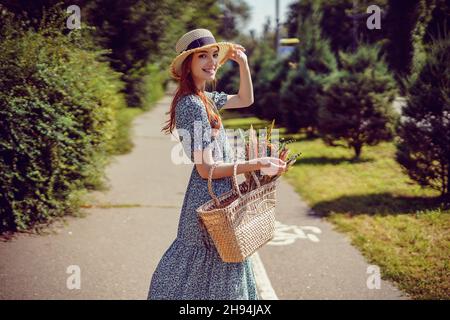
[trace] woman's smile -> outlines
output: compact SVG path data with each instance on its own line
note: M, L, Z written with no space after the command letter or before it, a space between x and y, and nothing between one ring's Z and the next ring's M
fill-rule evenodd
M205 71L204 72L210 75L214 75L215 73L215 68L205 68L201 70Z

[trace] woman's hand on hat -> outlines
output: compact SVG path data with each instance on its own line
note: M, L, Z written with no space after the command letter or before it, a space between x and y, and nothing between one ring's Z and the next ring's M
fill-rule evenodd
M242 46L241 45L235 44L232 49L229 50L228 54L228 58L238 63L239 64L247 64L247 56L245 53L246 49Z

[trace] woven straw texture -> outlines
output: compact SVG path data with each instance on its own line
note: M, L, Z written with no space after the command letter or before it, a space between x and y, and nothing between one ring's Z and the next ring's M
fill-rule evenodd
M261 186L253 171L252 176L257 184L257 188L246 193L241 193L245 188L245 182L238 186L236 174L237 164L234 164L233 189L225 193L218 197L213 193L212 184L212 174L216 165L211 166L208 179L208 189L212 199L198 208L197 211L200 219L210 235L222 260L229 263L241 262L250 255L273 238L274 234L275 218L276 190L278 180L269 183Z
M214 37L210 31L206 29L195 29L185 34L177 41L176 46L176 52L179 54L183 51L188 47L190 43L197 39L204 37L210 37L214 38Z

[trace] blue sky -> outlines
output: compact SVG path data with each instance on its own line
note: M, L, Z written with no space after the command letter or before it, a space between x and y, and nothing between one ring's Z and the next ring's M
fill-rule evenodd
M250 20L248 24L244 30L247 32L252 29L256 29L258 36L261 32L264 24L268 15L271 19L271 23L272 29L275 25L275 0L246 0L250 7L251 11L251 16ZM285 21L285 17L287 10L289 4L299 0L280 0L280 10L279 14L280 22L281 23Z

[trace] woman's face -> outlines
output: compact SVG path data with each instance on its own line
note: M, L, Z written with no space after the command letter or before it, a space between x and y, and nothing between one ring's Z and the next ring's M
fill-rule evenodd
M193 53L192 63L191 66L191 70L193 77L196 82L209 81L214 81L217 68L218 60L218 54L219 50L218 47L210 47L212 48L207 48L197 52Z

